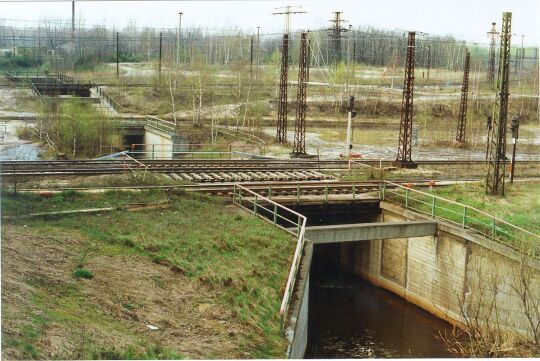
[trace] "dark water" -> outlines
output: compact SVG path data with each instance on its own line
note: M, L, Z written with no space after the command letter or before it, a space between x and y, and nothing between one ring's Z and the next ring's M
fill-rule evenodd
M310 274L309 321L308 328L309 332L306 358L403 358L412 357L425 358L452 357L437 335L447 329L452 329L450 324L409 303L390 292L372 285L357 277L336 270L320 269Z

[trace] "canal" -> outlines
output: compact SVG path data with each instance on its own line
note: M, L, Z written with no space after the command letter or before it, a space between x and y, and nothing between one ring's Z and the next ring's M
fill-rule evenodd
M310 275L309 313L308 328L308 342L305 358L408 358L412 357L425 358L451 357L455 356L449 352L438 335L452 329L451 325L388 291L372 285L357 276L351 275L340 267L337 261L337 245L316 245L314 249Z

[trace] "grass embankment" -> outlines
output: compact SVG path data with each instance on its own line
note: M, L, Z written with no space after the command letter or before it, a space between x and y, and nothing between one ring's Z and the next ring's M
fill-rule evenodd
M76 359L101 358L234 358L285 357L286 343L280 332L278 310L294 247L294 241L291 236L259 219L224 204L222 200L200 195L171 195L171 208L154 211L129 212L115 211L93 215L74 215L61 218L45 218L4 221L2 249L2 354L5 359L52 358ZM81 194L70 192L44 199L31 195L15 199L11 194L3 194L3 214L8 216L20 213L19 201L36 212L42 211L167 200L165 192L146 191L130 193ZM147 325L157 326L158 330L150 330Z

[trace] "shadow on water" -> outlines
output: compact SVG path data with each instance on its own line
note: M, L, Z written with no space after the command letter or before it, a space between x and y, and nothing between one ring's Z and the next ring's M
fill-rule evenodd
M453 357L438 337L439 331L450 330L451 325L390 292L375 286L360 278L344 271L330 261L324 251L329 249L316 246L310 276L309 315L308 327L309 333L305 358L362 358Z

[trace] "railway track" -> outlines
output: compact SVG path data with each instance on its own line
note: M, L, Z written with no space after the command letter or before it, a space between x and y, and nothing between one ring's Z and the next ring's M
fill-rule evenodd
M227 172L231 173L246 172L316 171L327 170L343 170L349 168L349 162L345 160L279 160L275 159L261 160L180 160L143 160L144 164L139 163L129 160L66 160L44 161L0 161L0 170L3 175L8 176L16 175L21 176L85 175L116 174L122 173L132 170L144 170L161 173L206 173ZM484 165L484 160L468 160L427 160L415 161L420 165ZM356 162L378 167L381 160L368 159L356 160ZM519 161L522 164L540 164L540 160L532 159ZM392 160L382 160L382 167L391 166ZM361 165L353 163L352 168L360 168Z

